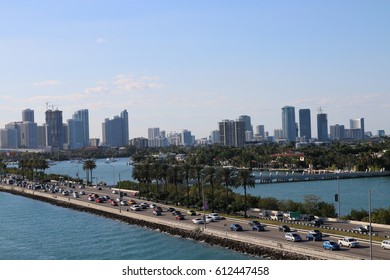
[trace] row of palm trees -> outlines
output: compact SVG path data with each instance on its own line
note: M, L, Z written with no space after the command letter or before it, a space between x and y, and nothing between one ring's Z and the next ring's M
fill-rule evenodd
M192 165L187 163L175 164L169 164L164 161L157 161L145 160L133 165L133 169L132 178L138 181L139 185L145 187L150 193L150 187L155 184L155 191L154 196L157 198L166 198L170 195L177 204L181 198L179 194L184 192L186 197L185 200L188 205L192 201L204 206L205 192L205 188L207 188L207 198L210 203L209 207L211 211L216 211L215 206L216 192L224 188L225 196L225 201L224 206L227 208L231 199L230 195L233 188L237 188L242 187L244 191L244 203L243 208L246 218L247 214L247 189L256 185L252 173L252 169L240 169L229 167L220 167L197 165ZM168 194L168 185L172 186L173 194ZM218 209L222 211L228 209Z

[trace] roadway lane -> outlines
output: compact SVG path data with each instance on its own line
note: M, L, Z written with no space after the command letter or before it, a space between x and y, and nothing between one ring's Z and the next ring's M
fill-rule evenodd
M265 223L266 227L266 231L262 232L253 232L248 224L249 220L226 218L228 219L212 222L205 225L208 228L229 232L231 223L237 223L241 225L244 230L237 233L252 238L260 237L278 242L282 245L291 245L291 242L285 241L283 232L279 232L277 226ZM369 243L359 240L361 246L358 248L342 248L338 253L344 254L350 257L362 259L369 259L370 252L369 247ZM305 239L308 231L306 230L294 229L294 224L287 224L294 231L301 235L303 241L294 243L295 246L301 246L315 250L324 250L322 247L322 241L306 241ZM81 195L79 199L94 203L88 201L88 194L95 193L100 196L107 195L114 199L118 198L118 194L112 194L109 189L98 190L94 188L85 188L87 195ZM382 250L378 244L373 244L373 259L390 259L390 250ZM186 219L178 222L182 223L186 223L195 227L204 227L204 225L195 225L192 221L193 218L203 216L199 212L197 216L190 216L186 214L187 210L179 207L173 207L177 210L180 210L185 216ZM165 211L158 218L164 220L174 220L174 216L169 212L166 211L169 206L159 203L155 203ZM104 202L103 205L108 207L115 208L122 211L132 211L129 206L111 206L109 202ZM149 208L140 211L133 211L135 214L140 215L153 216L153 209ZM341 236L327 235L325 233L323 240L332 240L337 241ZM141 202L154 203L149 201L140 200L134 197L124 197L124 200L134 199L139 205ZM68 199L75 199L71 194ZM82 191L79 189L71 189L74 191Z

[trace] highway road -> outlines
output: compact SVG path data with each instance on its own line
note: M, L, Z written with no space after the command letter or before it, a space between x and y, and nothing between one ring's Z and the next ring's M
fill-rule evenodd
M285 240L285 233L279 231L277 225L266 223L266 221L258 220L265 226L266 230L262 232L252 231L249 222L252 219L238 219L229 217L218 221L207 223L206 227L212 229L229 232L231 223L239 223L243 228L243 232L237 232L237 234L254 239L259 237L279 242L281 246L286 245L291 245L291 242ZM342 247L337 253L353 258L362 259L370 259L370 248L368 240L358 239L360 244L359 248L348 248ZM306 236L309 230L294 228L294 224L287 224L292 230L301 236L303 240L300 242L294 242L294 246L301 246L315 250L323 250L321 241L307 241ZM118 194L112 194L110 189L106 189L98 190L94 188L87 188L83 190L87 193L76 199L71 194L68 199L73 199L84 200L90 203L97 203L88 201L88 193L95 193L101 196L106 195L113 199L118 198ZM373 259L381 260L383 259L387 260L390 259L390 250L383 250L378 243L373 243L372 252ZM186 215L187 209L173 206L176 210L180 210L185 216L185 220L176 221L182 223L186 223L193 226L194 228L199 227L203 228L205 225L195 225L191 219L202 217L202 213L197 213L197 216ZM159 203L155 203L164 210L158 218L164 220L175 220L174 216L166 210L169 206ZM348 236L348 233L340 232L340 235L327 234L325 229L315 228L321 230L324 234L323 241L328 240L332 240L337 242L341 235ZM132 211L141 217L144 215L157 217L153 213L153 208L148 208L141 211ZM104 202L102 205L113 208L117 208L120 211L131 211L130 206L113 206L108 202ZM336 227L342 226L346 229L352 229L352 225L325 222L325 226ZM142 202L152 203L153 202L138 199L134 197L123 197L124 200L134 199L139 204ZM386 234L390 235L390 230L382 230L380 234ZM80 189L73 189L73 191L80 191Z

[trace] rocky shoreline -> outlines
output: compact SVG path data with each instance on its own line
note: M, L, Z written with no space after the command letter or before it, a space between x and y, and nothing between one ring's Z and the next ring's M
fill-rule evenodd
M204 242L210 245L214 245L265 259L276 260L308 260L316 258L306 256L292 252L274 249L229 239L203 233L201 230L188 230L160 224L140 219L133 218L118 214L111 213L101 210L79 205L69 202L61 201L49 198L15 190L2 188L1 191L7 192L12 194L26 197L48 203L58 206L68 208L79 211L86 212L96 215L101 216L134 225L160 231L160 232L183 238L191 239L200 242Z

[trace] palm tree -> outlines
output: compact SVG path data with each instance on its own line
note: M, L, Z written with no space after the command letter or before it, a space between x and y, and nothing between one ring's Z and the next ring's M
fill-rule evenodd
M180 174L180 167L177 165L173 165L169 168L168 173L168 177L173 184L175 185L175 203L177 206L178 198L178 184L180 177L179 172Z
M87 185L89 181L90 182L92 183L93 176L92 175L92 170L96 168L96 163L95 161L90 159L91 160L88 160L84 161L83 166L83 170L87 171L86 172L87 182ZM91 179L91 181L88 180Z
M255 182L254 178L252 174L252 170L250 169L240 169L238 172L237 182L237 186L242 186L244 189L244 217L247 218L247 187L255 187Z
M192 176L197 179L198 191L198 198L200 201L202 197L202 193L201 186L202 188L201 181L202 176L203 178L203 173L204 169L202 165L197 164L193 166L192 170L193 174Z
M233 168L229 167L225 168L222 168L218 170L218 177L220 177L221 181L224 183L226 191L226 206L228 205L229 201L229 196L230 186L233 186L236 178L236 172Z
M214 185L216 177L216 171L215 167L209 166L205 168L204 175L204 181L209 183L211 188L211 211L214 212Z
M188 164L184 164L182 167L182 173L183 179L184 179L186 183L187 195L187 206L189 206L190 198L189 186L189 182L191 171L191 166Z

